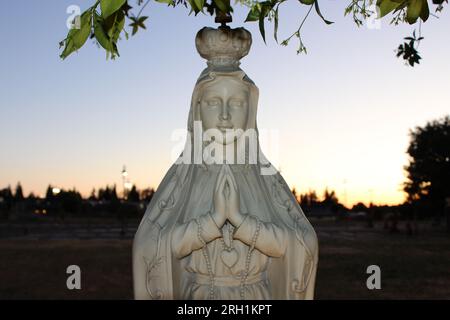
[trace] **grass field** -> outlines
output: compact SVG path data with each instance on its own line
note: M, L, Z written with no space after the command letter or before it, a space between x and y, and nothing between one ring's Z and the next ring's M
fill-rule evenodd
M319 221L314 224L319 236L320 256L316 287L316 299L450 299L450 236L440 232L425 231L415 236L407 236L403 234L387 234L379 225L372 229L366 229L360 225ZM132 240L36 240L4 239L0 242L0 299L132 299L131 248ZM66 287L66 267L72 264L80 265L82 272L82 290L69 291ZM381 269L381 290L368 290L366 286L366 267L373 264L378 265Z

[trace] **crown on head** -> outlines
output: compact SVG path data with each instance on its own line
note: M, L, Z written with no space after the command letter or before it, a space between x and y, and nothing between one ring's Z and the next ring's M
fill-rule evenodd
M252 41L251 33L242 27L233 29L226 27L220 27L217 29L208 27L204 27L197 33L195 41L197 50L202 58L206 59L209 67L215 69L234 69L238 68L240 64L239 60L246 56L250 49Z

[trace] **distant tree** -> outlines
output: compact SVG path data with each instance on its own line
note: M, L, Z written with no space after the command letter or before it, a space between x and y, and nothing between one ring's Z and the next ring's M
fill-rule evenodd
M313 190L311 191L310 191L308 196L309 200L309 201L311 205L318 202L318 197L316 193L317 192Z
M46 196L45 197L47 201L51 201L54 197L53 192L53 188L50 184L47 188L46 192Z
M82 207L82 197L80 193L74 189L72 190L67 191L61 190L61 191L57 196L57 198L61 205L61 208L63 211L64 214L65 212L74 214L79 212L81 207Z
M138 191L135 185L133 185L131 189L128 193L127 198L128 201L135 202L139 202L140 200L140 196Z
M356 203L358 204L353 205L352 209L351 210L355 212L367 212L368 210L367 206L363 203L361 202Z
M334 190L329 191L327 187L324 192L323 201L322 199L321 205L330 209L333 213L337 213L337 212L342 210L345 207L341 204L340 204L338 199Z
M13 198L13 194L11 188L11 186L8 186L8 187L1 190L0 191L0 195L4 200L8 199L12 199Z
M98 194L98 200L107 201L114 201L118 200L116 189L116 186L114 185L111 187L107 185L105 189L101 188L99 189Z
M8 186L8 187L1 190L0 191L0 208L2 208L4 209L6 218L8 215L10 210L11 210L14 198L13 195L11 188L11 186Z
M404 184L404 190L407 194L407 202L412 203L426 203L432 211L437 212L436 216L439 220L444 211L446 198L450 198L450 116L447 115L441 119L429 122L423 127L418 127L410 131L410 144L407 150L409 157L409 164L405 166L407 176L407 180Z
M335 192L334 190L329 191L327 187L324 192L323 200L322 203L327 205L331 205L336 204L339 202Z
M116 185L114 184L112 189L111 190L111 200L113 201L117 201L118 199L116 188Z
M299 203L304 211L319 212L322 214L337 214L345 210L345 208L339 201L334 190L329 190L326 188L323 194L322 200L318 198L316 191L310 190L306 193L300 194L299 199Z
M309 204L308 194L304 193L306 194L300 194L299 199L299 204L304 207L308 206Z
M32 192L30 192L27 198L29 200L33 200L37 199L36 195Z
M147 203L149 203L153 197L153 196L155 192L154 188L148 188L141 191L141 199Z
M91 192L90 196L89 196L88 200L93 201L97 200L95 187Z
M300 202L299 202L303 209L307 210L307 211L318 206L319 204L319 200L317 195L315 191L313 190L311 190L304 194L301 194L299 198Z
M19 182L16 187L15 192L15 193L14 197L16 201L23 201L24 197L23 194L23 190L21 185L20 182Z
M299 202L298 196L295 186L292 190L292 193L297 202Z
M98 189L98 192L97 199L101 201L105 201L108 200L109 188L107 185L105 189L101 188Z

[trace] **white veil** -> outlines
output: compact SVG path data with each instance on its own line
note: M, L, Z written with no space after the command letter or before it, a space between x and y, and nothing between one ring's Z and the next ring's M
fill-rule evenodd
M239 77L250 90L249 115L246 128L252 128L257 132L256 118L259 92L252 80L239 68L232 70L215 70L208 66L200 75L193 91L188 122L188 137L184 151L176 163L172 165L159 186L147 209L136 234L133 250L134 289L136 298L161 299L178 299L178 293L185 270L181 266L180 261L174 257L171 251L172 232L178 223L184 223L212 209L213 202L212 188L204 187L215 184L217 170L209 170L219 164L186 163L186 153L193 157L194 150L189 139L193 139L194 121L199 118L198 109L198 96L204 84L221 76ZM275 171L271 174L260 174L271 167L260 150L259 140L257 140L258 159L256 163L235 164L230 166L238 184L240 192L242 210L258 217L263 221L283 225L291 231L288 242L288 249L282 258L273 258L268 269L272 285L271 289L274 299L313 299L318 256L317 238L313 229L286 183L279 173Z

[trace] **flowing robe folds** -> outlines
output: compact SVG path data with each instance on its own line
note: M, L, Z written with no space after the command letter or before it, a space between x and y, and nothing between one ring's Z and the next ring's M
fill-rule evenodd
M171 167L158 188L146 211L135 237L133 248L133 272L135 299L208 299L213 289L213 299L239 299L243 289L246 299L313 299L318 257L318 244L315 232L283 178L276 170L271 174L262 174L262 168L271 164L259 161L255 164L230 164L231 171L238 185L241 211L247 216L239 227L233 229L228 222L220 230L209 213L213 210L213 197L214 187L222 164L193 164L178 162ZM205 68L195 87L188 122L188 131L192 132L193 122L199 119L197 99L203 83L209 81L218 75ZM256 129L256 116L258 89L242 70L230 75L239 77L251 89L249 118L247 128ZM225 234L232 234L232 247L237 251L237 258L231 267L223 263L224 238ZM243 286L242 276L247 272ZM192 152L189 147L183 152Z

